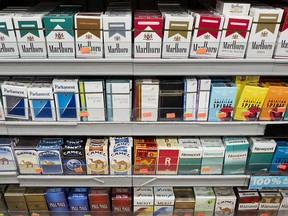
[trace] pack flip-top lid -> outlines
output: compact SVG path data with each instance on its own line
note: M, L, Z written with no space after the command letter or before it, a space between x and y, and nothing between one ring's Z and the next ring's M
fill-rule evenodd
M213 31L221 30L222 28L224 19L222 15L214 14L208 11L198 11L200 12L193 13L193 14L195 18L195 28L202 29L207 29L208 32L209 32L208 30L215 30Z
M163 23L163 18L160 13L148 13L136 12L134 18L134 30L139 31L156 31L159 36L161 37L162 33Z

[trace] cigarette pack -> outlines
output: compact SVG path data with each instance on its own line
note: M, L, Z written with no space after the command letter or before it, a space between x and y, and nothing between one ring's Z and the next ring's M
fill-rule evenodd
M112 212L122 213L126 212L127 213L131 213L132 211L132 197L131 190L127 190L129 191L124 191L117 193L113 193L113 190L112 193Z
M90 210L92 211L92 215L96 214L94 215L96 216L98 212L99 214L97 215L109 215L110 211L110 206L111 208L109 195L110 191L109 188L92 188L89 190L88 199L89 197Z
M222 169L225 151L225 148L222 141L220 137L210 137L204 138L203 136L200 140L202 145L203 151L202 159L201 174L222 174Z
M19 173L22 174L37 174L41 173L41 172L38 155L36 150L36 146L37 146L40 140L40 138L36 137L35 138L31 137L21 137L20 139L19 137L19 141L17 144L14 148L15 155L19 169Z
M163 18L159 12L157 11L150 12L146 12L136 11L134 17L134 58L161 58L162 46L162 39L163 35L162 31L163 27Z
M285 140L277 140L276 143L276 149L274 153L272 161L270 167L269 172L274 173L285 171L287 170L288 160L288 142Z
M194 20L193 16L185 12L176 11L172 12L162 13L165 22L164 26L163 45L162 54L162 58L188 58L189 54L192 31Z
M9 118L18 119L28 120L29 118L29 110L27 94L27 89L29 85L29 83L23 83L11 81L4 81L1 86L3 101L5 116L5 117Z
M130 175L132 172L132 154L133 138L131 137L110 137L109 139L110 145L109 149L110 167L110 174L113 175Z
M48 208L44 194L44 188L37 188L32 187L34 188L27 188L27 189L24 194L25 198L29 211L34 213L36 214L40 214L45 216L49 216L48 209Z
M119 11L116 10L112 11L107 11L103 16L103 25L105 54L105 58L131 58L132 42L132 34L131 30L132 16L131 12L127 11Z
M60 121L80 121L80 117L79 115L80 109L79 94L78 83L78 79L54 79L53 81L53 85L55 100L57 115L57 120Z
M215 212L215 216L226 215L233 216L234 214L236 203L236 197L232 187L214 187L215 196L216 196Z
M141 215L146 215L153 216L154 203L154 199L153 188L147 187L140 188L136 187L134 189L134 204L133 206L134 210L134 214Z
M161 215L172 216L173 214L175 200L175 196L172 187L154 187L154 194L155 198L154 203L154 215Z
M278 192L274 192L270 191L272 192L259 192L259 193L261 197L259 208L260 212L263 212L260 210L267 210L269 211L274 210L278 210L280 206L282 201L282 197L280 193Z
M177 174L179 159L179 144L177 138L173 137L164 137L162 138L157 138L158 149L158 153L157 166L156 174Z
M288 58L288 42L286 38L288 37L288 7L285 7L283 8L284 12L281 25L280 24L280 28L278 36L275 50L274 54L274 58Z
M248 15L250 7L250 4L245 2L237 1L239 0L217 0L216 7L216 11L217 11L222 14L227 15Z
M193 14L195 21L194 30L192 38L191 48L190 53L190 57L197 58L216 58L218 51L219 44L221 36L224 19L223 16L214 14L206 11L205 11L197 13L193 13Z
M68 199L69 207L71 212L71 216L78 216L82 215L89 214L89 207L88 194L86 193L71 193L71 191L68 197Z
M85 149L86 139L84 138L78 137L80 138L70 138L66 139L64 144L60 147L62 147L62 157L64 170L64 174L86 174L86 166L85 153Z
M48 54L48 58L75 58L75 54L74 31L74 25L73 21L74 17L74 13L70 13L60 12L52 11L54 12L49 13L43 17L43 21L45 29L45 35L47 44Z
M203 214L203 216L213 216L214 209L216 200L216 198L212 187L194 187L195 201L195 212L198 216L199 215Z
M61 215L67 216L71 214L67 213L69 210L66 194L66 192L65 188L46 188L44 193L46 201L48 205L49 210L54 214L53 212L60 216Z
M106 80L106 97L108 121L123 121L127 122L131 120L132 97L132 80L128 79L116 80L112 80L108 79L110 80Z
M257 215L257 211L259 207L260 199L259 193L256 191L249 191L239 192L239 191L236 193L237 197L237 211L243 211L243 216L245 212L252 213L253 211L255 216ZM249 216L251 215L253 214L249 214Z
M262 108L259 118L259 120L274 121L279 121L283 120L287 105L288 105L288 87L285 83L279 82L267 82L266 85L269 89L268 91L264 102Z
M179 175L196 175L200 174L201 167L202 153L202 147L199 138L193 137L182 137L177 139L180 147L179 157L178 174Z
M184 83L184 79L177 79L173 78L175 79L166 79L160 80L159 109L158 116L158 120L161 121L179 121L183 119L183 101Z
M157 121L158 116L159 96L159 80L157 79L138 79L134 81L134 100L135 118L139 121Z
M156 138L150 137L147 137L143 138L135 138L134 141L134 174L147 174L154 175L156 172L158 149Z
M198 82L196 78L190 77L186 77L184 80L184 94L183 101L184 105L183 106L184 110L183 119L185 121L192 121L196 120L197 102L197 90Z
M211 81L212 80L207 77L202 77L198 79L197 99L197 108L196 113L197 117L197 121L207 121L208 117L209 107L210 95Z
M86 158L87 174L109 174L108 152L108 139L104 137L93 137L87 139L85 150Z
M102 19L103 13L80 12L75 15L75 19L76 49L76 57L79 58L102 58L103 56L103 34Z
M226 15L225 18L222 34L219 47L218 58L244 58L244 56L246 52L247 44L251 27L252 23L252 17L248 16L249 15L244 16L232 15Z
M63 144L63 139L61 138L42 138L36 148L37 152L38 152L39 162L42 169L42 173L45 174L63 174L62 162L61 157L61 147Z
M257 121L259 116L266 97L268 90L268 88L264 85L260 83L247 83L243 88L243 89L239 97L239 99L235 106L234 119L234 120L251 121Z
M28 96L30 108L31 112L32 120L37 121L56 121L56 115L54 99L53 91L51 83L32 83L28 88Z
M21 212L23 214L28 213L28 208L26 204L26 200L25 199L24 194L27 188L25 187L21 187L18 185L9 185L4 195L7 206L10 212L11 211L13 214L13 211Z
M283 198L280 206L279 209L280 213L282 210L282 213L285 213L285 210L287 214L288 206L288 193L287 189L283 189L282 191L282 189L278 191L281 193L282 197ZM284 214L282 215L284 216Z
M248 156L247 164L247 168L246 172L249 173L255 173L268 172L270 165L272 161L274 152L276 148L276 143L273 139L269 139L258 137L250 137L249 140L250 146Z
M82 80L79 80L79 89L80 95L81 113L82 113L81 120L84 121L105 121L105 85L104 80L97 80L86 79Z
M1 40L0 49L0 58L19 58L19 53L17 43L16 36L14 31L13 20L12 21L14 15L10 13L0 13L0 24L1 22L0 29L0 42Z
M223 173L224 175L235 174L245 174L246 165L248 152L249 143L246 137L224 137L223 139L224 145L226 149L225 154L225 158L224 162Z
M45 12L41 13L16 13L14 17L13 18L14 25L17 38L19 51L21 59L22 58L47 58L47 55L46 44L43 30L42 19L45 13Z
M15 160L13 148L17 142L17 140L12 138L0 138L0 172L3 171L15 171L17 170L17 166Z
M253 22L250 35L246 54L246 58L272 58L280 25L281 19L282 21L283 10L279 8L275 8L266 6L260 7L251 7L250 12L250 16L253 17Z
M193 189L189 187L174 187L173 190L174 190L175 200L175 207L174 209L175 211L180 210L194 210L195 206L195 197Z
M230 121L232 120L235 103L236 94L237 92L237 88L235 84L231 82L212 82L211 87L210 103L209 108L209 112L208 121Z

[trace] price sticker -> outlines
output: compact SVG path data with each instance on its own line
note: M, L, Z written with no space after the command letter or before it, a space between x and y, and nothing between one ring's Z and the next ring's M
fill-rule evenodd
M206 113L198 113L198 118L204 118L208 115Z
M277 110L277 112L285 112L286 111L286 107L278 107Z
M225 113L218 113L217 116L218 114L218 118L223 118L227 117L227 114Z
M35 169L35 172L38 173L42 173L43 171L43 169L42 168L39 168Z
M193 117L192 113L184 113L183 117L184 115L184 118L192 118Z
M81 111L80 113L79 111L79 116L82 117L88 117L89 115L87 111Z
M207 172L211 171L211 168L209 167L203 167L202 170L203 172Z
M152 117L152 113L150 112L144 112L143 115L144 118Z
M32 213L31 216L40 216L40 214L34 213Z
M82 167L78 167L80 168L76 168L73 170L77 173L82 173L83 171Z
M80 51L82 54L89 53L91 52L91 48L89 47L84 47L80 49Z
M206 54L207 52L207 48L203 47L205 48L198 48L196 52L196 54Z
M288 176L252 176L250 180L249 187L249 189L254 189L271 188L287 188L288 186Z
M166 116L166 118L175 118L176 114L175 116L175 113L167 113Z

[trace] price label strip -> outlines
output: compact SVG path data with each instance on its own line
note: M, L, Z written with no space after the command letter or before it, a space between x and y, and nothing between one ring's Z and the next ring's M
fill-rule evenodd
M249 187L249 189L254 189L271 188L287 188L288 186L288 176L252 176L250 180Z

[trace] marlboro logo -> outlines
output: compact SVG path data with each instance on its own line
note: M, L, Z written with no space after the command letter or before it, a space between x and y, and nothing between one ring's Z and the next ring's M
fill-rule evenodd
M5 41L5 37L4 36L0 36L0 41Z
M154 40L153 39L153 35L150 33L146 33L145 35L144 33L143 40L148 41Z
M267 37L268 35L268 31L264 31L261 33L261 37Z
M0 31L1 33L7 35L5 36L9 36L9 35L6 23L4 22L0 22Z
M183 22L177 21L171 21L169 27L169 32L168 36L169 38L175 36L177 34L181 35L182 37L187 38L188 34L188 30L189 22L187 21L181 21Z
M23 37L29 33L34 35L35 36L39 37L38 25L36 21L19 21L18 24L20 29L20 33L21 37Z
M126 37L125 32L125 22L120 22L118 23L109 23L108 27L109 35L110 38L116 34L118 34L124 37Z
M88 19L78 18L76 21L77 25L77 29L78 37L80 37L85 34L90 33L95 36L99 38L100 38L100 19ZM92 37L88 39L90 39L93 37L91 36Z
M176 42L180 42L181 41L181 37L180 36L176 36L175 38L174 36L174 41Z
M274 34L277 23L278 17L280 15L276 14L260 14L259 19L256 30L256 34L257 33L265 29L267 29L269 31L273 34Z
M56 32L55 35L54 39L55 38L57 40L65 39L64 36L63 32Z
M34 41L34 37L32 36L27 36L27 41Z
M92 35L90 34L86 34L85 39L90 40L92 39Z

